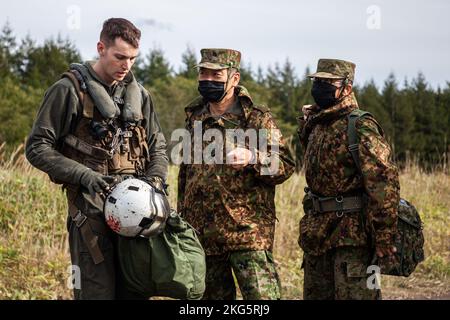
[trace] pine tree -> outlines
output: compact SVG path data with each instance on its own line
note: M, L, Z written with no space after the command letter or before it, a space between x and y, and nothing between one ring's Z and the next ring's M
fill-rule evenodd
M396 82L394 74L390 74L387 80L385 81L382 93L382 106L389 116L392 124L390 128L385 129L392 143L394 151L394 158L397 160L404 161L409 150L410 150L412 141L411 134L414 124L414 119L413 110L410 104L405 99L403 93L399 91L397 82Z
M357 97L358 102L361 109L368 111L373 115L383 128L384 131L388 133L392 132L392 124L388 112L383 108L381 96L377 87L373 79L372 79L361 88Z
M24 83L36 88L43 87L48 87L58 80L59 80L62 73L68 70L70 64L76 62L80 63L82 60L80 53L73 43L68 39L63 40L59 35L56 40L51 38L44 41L44 44L40 46L33 46L34 43L29 41L23 42L20 49L22 61L19 70Z
M381 90L372 81L359 88L355 85L354 90L361 108L371 112L382 126L394 149L395 157L399 165L405 162L409 156L414 157L425 168L431 168L439 164L444 166L449 163L450 143L450 81L444 87L433 90L428 84L424 76L420 73L411 82L405 81L401 90L393 74L386 79ZM17 41L10 26L7 22L0 32L0 96L2 103L0 107L0 142L7 141L13 149L15 144L20 143L29 131L44 90L54 83L72 62L81 62L81 56L73 43L60 37L45 40L40 46L29 36ZM281 66L277 63L265 71L260 65L254 75L250 64L241 66L241 82L249 91L256 105L268 105L274 116L275 120L300 164L302 154L296 133L298 116L303 105L315 103L310 95L312 83L306 76L311 70L306 69L304 75L299 79L292 64L287 60ZM182 56L182 67L175 77L172 68L161 49L153 49L144 57L139 57L133 68L134 74L141 83L150 88L155 100L161 125L168 140L172 131L184 125L184 106L197 95L197 71L191 67L198 62L193 49L188 47Z
M430 138L431 142L434 146L437 154L435 158L437 162L435 165L437 165L445 167L448 161L449 143L449 136L450 114L449 110L450 104L450 84L447 82L447 88L442 91L439 87L434 95L435 111L433 115L433 122L432 135Z
M256 83L261 86L264 86L265 82L265 78L262 67L259 65L257 69L256 78Z
M188 79L196 79L198 74L197 69L196 71L195 65L198 63L197 58L195 51L192 47L188 46L186 50L182 55L182 66L179 75L184 77Z
M241 83L245 86L247 86L255 81L253 77L253 73L252 69L251 64L245 64L241 62L240 69Z
M298 115L298 108L301 102L299 98L298 81L297 77L295 74L295 70L289 60L286 60L282 68L276 63L274 70L269 66L266 79L266 87L271 93L269 104L275 113L277 118L280 122L280 126L285 135L291 135L295 134L297 124L296 119Z
M442 142L444 151L443 156L443 166L449 174L450 166L450 82L447 82L445 88L442 92L442 97L440 100L440 108L439 112L440 116L444 119L446 131L444 138Z
M153 48L136 68L137 75L139 80L143 85L148 86L153 86L158 79L164 82L168 82L172 77L173 71L171 66L167 59L166 59L162 50L157 48Z
M16 70L17 62L16 54L17 46L16 40L9 22L7 22L2 29L0 36L0 77L3 78L8 76L10 77L14 75Z
M435 138L440 136L439 131L435 126L436 112L437 111L434 93L430 90L422 73L419 73L417 77L413 79L412 83L407 89L407 93L409 102L412 106L414 112L415 124L411 136L414 142L411 147L414 154L421 163L427 167L438 162L438 144Z

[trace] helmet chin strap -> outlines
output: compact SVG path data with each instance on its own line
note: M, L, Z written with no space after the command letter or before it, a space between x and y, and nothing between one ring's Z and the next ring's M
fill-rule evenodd
M341 88L340 89L339 96L338 94L338 99L339 103L343 101L342 100L347 96L342 96L343 93L348 84L348 77L347 77L343 80L343 84Z
M230 67L232 66L228 67L227 81L226 81L223 95L222 95L218 101L219 102L221 102L227 94L229 90L229 88L227 91L228 84L231 78L231 71L232 67Z

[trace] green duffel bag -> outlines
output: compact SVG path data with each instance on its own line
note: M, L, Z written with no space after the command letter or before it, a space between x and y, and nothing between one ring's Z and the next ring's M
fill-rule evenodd
M172 212L166 222L165 230L157 236L148 239L144 238L134 238L118 237L118 259L127 289L138 294L150 297L157 296L168 297L176 299L201 299L205 290L205 275L206 271L205 254L197 236L196 231L176 213Z

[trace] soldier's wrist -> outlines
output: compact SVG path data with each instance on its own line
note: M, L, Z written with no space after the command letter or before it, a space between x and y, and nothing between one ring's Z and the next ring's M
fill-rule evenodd
M153 176L146 176L139 178L149 184L155 188L163 192L167 195L168 191L167 190L168 185L166 184L165 183L164 179L158 176L157 176L151 175Z
M252 154L252 156L249 162L247 167L250 167L257 171L259 171L260 167L261 152L255 148L256 149L251 150Z
M89 168L86 168L80 175L78 180L78 184L86 187L87 181L91 175L93 171Z

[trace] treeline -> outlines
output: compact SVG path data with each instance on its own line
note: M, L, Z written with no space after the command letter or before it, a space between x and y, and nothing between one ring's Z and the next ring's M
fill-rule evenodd
M415 78L400 85L392 73L380 88L372 81L361 86L356 86L355 91L360 107L365 110L372 112L382 125L388 138L394 149L396 161L401 164L412 159L424 167L431 168L444 165L448 162L450 129L450 82L436 89L432 89L420 72ZM47 39L42 44L38 44L28 36L20 40L16 38L10 26L6 23L0 34L0 143L6 142L9 147L13 147L22 142L29 132L43 96L46 89L53 84L68 67L71 62L81 62L82 58L79 51L71 41L60 37ZM189 46L182 56L181 67L177 70L170 64L161 49L155 47L148 52L142 52L133 70L137 78L152 94L155 100L161 125L168 141L173 130L184 126L184 106L197 96L196 70L192 67L198 62L199 54ZM300 165L302 155L296 134L297 119L301 105L314 103L310 94L311 82L304 76L311 71L307 69L300 76L292 64L288 60L265 69L259 67L255 70L248 64L244 64L241 71L242 84L248 88L256 103L268 106L272 110L283 133L287 137Z

